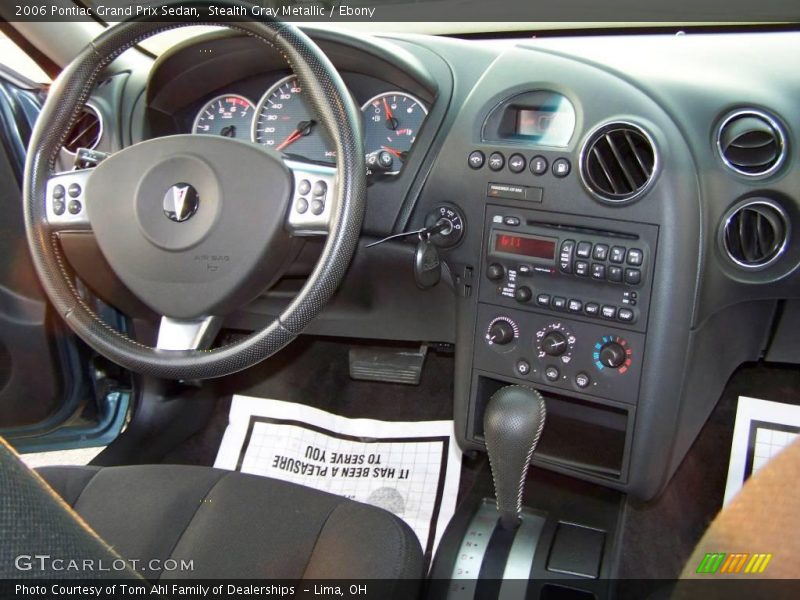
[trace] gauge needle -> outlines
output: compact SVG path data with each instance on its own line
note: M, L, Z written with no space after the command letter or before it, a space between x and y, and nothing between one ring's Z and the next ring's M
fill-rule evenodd
M399 151L393 148L386 146L382 146L382 149L399 158L404 161L407 155L407 152Z
M391 130L396 130L398 123L397 119L394 118L393 113L386 99L387 98L383 98L383 103L386 115L386 127Z
M316 122L312 120L307 121L302 121L298 124L296 129L282 142L276 147L276 151L280 151L299 139L301 137L309 135Z

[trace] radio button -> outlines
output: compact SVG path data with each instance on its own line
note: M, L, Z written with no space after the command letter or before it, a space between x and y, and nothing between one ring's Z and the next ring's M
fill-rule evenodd
M576 255L581 258L589 258L591 254L592 246L591 242L578 242L576 250Z
M585 303L584 310L585 314L592 316L596 316L599 314L600 306L598 303L593 302Z
M521 303L526 303L531 300L532 296L532 290L527 286L521 286L517 287L514 293L514 296L517 301Z
M526 161L525 157L520 154L513 154L509 157L508 166L510 171L514 173L520 173L524 170L526 165Z
M567 302L566 298L560 297L553 297L551 305L553 309L560 310L564 310L566 306Z
M574 264L574 270L576 275L581 276L588 276L589 272L589 263L585 261L576 260Z
M489 168L493 171L500 171L504 167L505 163L505 158L503 154L499 152L493 152L489 157L488 162Z
M481 168L484 164L485 160L485 155L480 150L475 150L469 154L468 159L468 164L471 168L476 170Z
M641 281L641 272L639 269L635 269L627 268L624 275L625 282L630 285L638 285Z
M533 268L531 265L525 264L520 264L517 269L519 275L528 276L526 275L531 275L533 272Z
M532 158L530 162L530 169L531 173L538 176L543 175L547 171L548 167L548 162L543 156L537 155Z
M486 274L488 279L495 281L502 279L505 275L505 268L501 264L497 263L491 263L487 268Z
M627 308L620 308L617 314L618 320L624 322L632 322L634 319L634 312Z
M609 260L614 263L620 264L624 262L626 254L626 248L619 246L612 246L610 252L610 256Z
M570 299L568 305L568 311L578 313L582 311L583 305L582 301L574 299Z
M633 266L641 266L643 262L643 251L637 248L633 248L628 250L627 255L627 264Z
M596 280L605 280L606 274L606 266L601 263L592 263L591 268L591 277Z
M517 217L511 216L507 216L503 218L503 223L508 226L519 226L521 222L519 218Z
M615 306L607 305L603 305L601 310L601 314L603 318L610 319L615 319L617 313L617 309Z
M595 260L599 260L604 261L607 259L609 247L607 244L596 244L594 247L592 256Z
M623 270L620 266L609 265L607 272L608 280L617 283L622 282L623 274Z
M549 294L545 294L541 293L543 294L538 294L536 298L536 304L540 306L547 307L550 305L550 296Z
M572 274L572 267L575 245L575 240L566 240L561 243L559 258L559 268L563 273Z

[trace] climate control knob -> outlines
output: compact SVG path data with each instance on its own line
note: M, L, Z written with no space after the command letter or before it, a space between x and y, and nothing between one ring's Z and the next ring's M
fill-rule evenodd
M568 348L568 344L566 336L559 331L549 331L543 338L540 343L543 351L549 356L557 357L565 353Z
M505 346L514 341L519 335L519 329L516 323L505 317L497 317L489 325L486 335L486 340L489 345Z
M626 373L632 363L633 354L632 349L627 340L619 336L613 335L608 335L602 337L594 346L593 358L596 366L599 371L606 369L613 369L622 374Z
M618 368L625 362L625 349L619 344L615 342L609 342L601 347L599 360L604 365L611 368Z

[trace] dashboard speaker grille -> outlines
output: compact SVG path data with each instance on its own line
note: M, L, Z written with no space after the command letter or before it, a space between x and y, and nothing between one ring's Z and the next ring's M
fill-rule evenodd
M102 122L100 116L93 107L86 105L82 110L75 122L71 128L64 144L64 149L73 154L76 154L78 149L82 148L93 149L97 146L102 135Z
M782 131L775 121L764 114L750 111L744 111L733 114L724 121L720 128L718 140L718 149L725 164L738 173L750 176L763 176L776 170L783 160L784 146L784 139Z
M641 194L652 179L656 165L656 153L653 143L643 130L630 124L622 123L612 123L602 127L591 135L583 150L581 164L581 172L587 187L600 199L612 202L622 202L631 200Z
M780 207L771 202L761 200L750 202L734 210L726 220L723 235L723 243L728 256L738 265L747 268L762 268L774 262L783 252L788 241L788 223L786 215Z

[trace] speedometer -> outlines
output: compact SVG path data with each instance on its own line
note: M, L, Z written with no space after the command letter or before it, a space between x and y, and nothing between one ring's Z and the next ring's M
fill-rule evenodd
M229 94L217 97L206 103L196 116L192 129L192 133L216 135L249 141L255 107L251 101L239 95Z
M311 161L331 163L335 161L335 151L327 133L312 115L304 97L297 78L292 75L277 82L263 96L256 109L256 116L253 123L252 141L282 153Z

